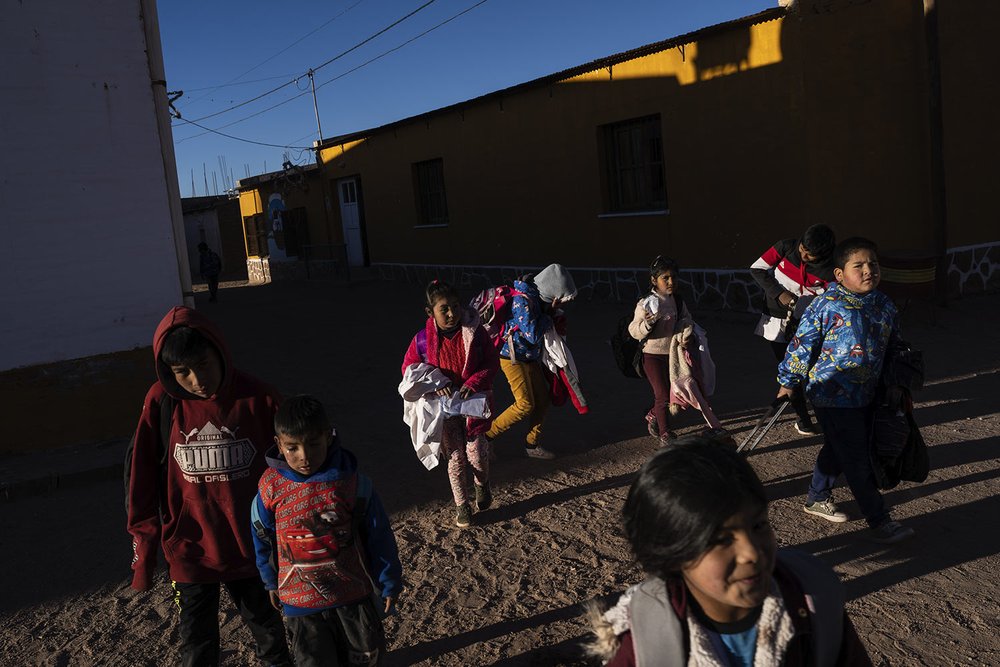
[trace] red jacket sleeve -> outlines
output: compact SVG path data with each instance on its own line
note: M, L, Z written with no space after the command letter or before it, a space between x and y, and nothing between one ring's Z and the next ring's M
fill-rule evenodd
M133 575L131 586L137 590L148 590L152 585L152 579L157 560L157 551L161 536L160 503L162 478L158 456L160 435L160 401L162 389L155 385L147 394L140 419L136 430L131 469L129 475L128 513L127 528L132 537L133 555L132 565Z
M621 642L619 648L611 660L606 663L605 667L635 667L636 663L633 644L630 632L625 632L619 638Z
M494 378L499 369L499 353L483 327L479 326L476 330L473 337L472 346L479 360L479 368L462 384L477 392L485 391L492 388Z
M412 338L404 356L403 363L401 369L401 375L405 375L406 369L411 365L415 363L421 363L423 360L417 350L417 337L416 335Z

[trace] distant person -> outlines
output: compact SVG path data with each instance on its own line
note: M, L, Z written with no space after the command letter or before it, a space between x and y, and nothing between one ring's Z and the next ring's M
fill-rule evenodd
M849 519L833 501L832 490L837 479L842 473L870 529L868 536L876 542L891 544L913 536L914 530L891 519L876 483L871 454L875 395L888 348L899 337L898 312L891 299L877 290L880 278L876 247L869 239L854 237L840 243L835 250L835 287L821 297L814 300L806 310L778 370L779 397L789 396L802 386L813 405L824 434L824 443L816 459L804 511L832 522L843 522Z
M465 400L476 394L485 394L487 407L492 406L492 384L500 365L495 348L474 313L462 307L456 290L447 282L432 280L426 289L426 321L423 328L413 337L404 356L402 370L404 377L412 366L424 363L426 369L440 371L446 384L433 392L444 399L455 394ZM492 505L492 494L489 479L489 446L484 436L493 421L489 418L453 416L443 420L440 443L448 464L448 474L456 510L456 526L464 528L472 524L472 509L468 498L467 471L471 467L477 511L484 511Z
M217 301L217 295L219 280L219 275L221 271L221 259L218 254L211 250L205 242L201 242L198 246L199 252L199 268L201 276L207 283L210 295L209 300L211 303Z
M257 566L274 607L283 611L291 636L295 666L346 665L372 667L383 663L386 645L381 617L392 612L402 586L402 573L395 539L388 517L368 477L358 472L356 456L342 447L320 401L310 396L295 396L282 403L274 418L275 444L268 452L268 469L260 479L252 513Z
M801 315L809 300L825 291L829 282L834 280L832 260L835 238L834 232L827 225L815 224L806 229L801 239L790 238L778 241L752 264L750 271L753 278L765 293L764 311L755 332L769 342L776 361L780 363L797 324L797 314ZM801 435L817 435L819 431L812 421L802 391L795 391L790 398L798 418L794 427Z
M635 557L648 578L627 590L613 607L602 613L594 604L589 611L596 640L588 650L611 667L630 667L647 665L840 666L868 667L872 664L844 608L845 597L842 584L831 568L807 553L793 549L779 549L769 520L767 493L752 467L735 451L710 438L692 437L678 438L678 446L659 451L645 464L630 488L623 511L625 533Z
M693 405L701 411L714 434L720 437L728 437L705 398L706 390L698 381L699 368L693 369L684 354L690 355L699 345L693 332L694 319L679 293L679 270L675 260L658 255L650 265L650 293L636 304L633 319L628 329L630 335L642 343L642 361L644 374L652 389L654 400L652 408L646 414L648 433L658 440L660 446L669 446L676 435L670 429L671 404L678 406Z
M179 613L180 652L184 666L219 665L220 656L219 613L220 589L223 585L255 639L257 656L265 664L291 664L281 617L272 606L258 574L250 531L250 504L259 478L266 468L264 452L274 436L273 419L280 398L272 388L235 368L221 332L198 311L178 306L167 313L154 332L153 347L157 379L146 395L127 469L128 532L133 536L132 588L142 591L152 588L158 550L162 545Z

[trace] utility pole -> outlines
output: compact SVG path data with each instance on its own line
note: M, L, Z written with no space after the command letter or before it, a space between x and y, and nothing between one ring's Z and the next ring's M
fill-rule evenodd
M319 142L321 143L323 139L319 112L314 79L314 70L310 69L307 74L310 80L312 94L317 125Z

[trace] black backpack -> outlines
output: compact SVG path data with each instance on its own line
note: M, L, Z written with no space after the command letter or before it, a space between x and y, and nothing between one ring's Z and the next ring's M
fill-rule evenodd
M628 328L634 316L634 312L623 316L619 321L615 331L609 341L615 360L616 365L625 377L641 379L645 377L642 361L642 352L646 339L637 340L630 335ZM679 318L684 304L683 299L679 292L673 294Z
M175 399L169 394L165 393L160 403L160 437L157 443L157 460L162 474L165 474L169 448L168 443L169 442L175 404ZM126 514L129 510L130 488L130 481L136 438L134 433L126 448L123 465Z

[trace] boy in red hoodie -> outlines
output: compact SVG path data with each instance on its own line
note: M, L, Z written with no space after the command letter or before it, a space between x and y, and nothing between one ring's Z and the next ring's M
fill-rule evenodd
M142 591L151 588L157 547L162 544L180 613L181 654L184 665L218 665L220 648L218 618L220 586L224 585L257 642L257 657L266 664L291 664L281 617L271 604L257 572L254 548L250 531L250 508L261 473L266 469L265 452L274 437L273 421L279 399L274 389L234 368L222 335L208 319L188 307L174 307L155 330L153 345L158 381L148 390L136 432L129 476L128 530L133 537L132 588ZM171 410L169 443L161 443L160 408L169 393Z

